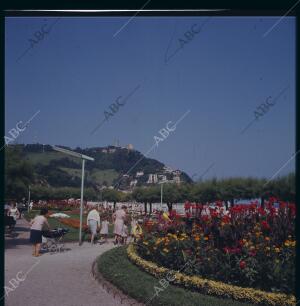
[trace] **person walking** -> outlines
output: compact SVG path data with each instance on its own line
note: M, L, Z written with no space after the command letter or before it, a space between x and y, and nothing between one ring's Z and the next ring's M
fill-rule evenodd
M97 229L100 228L100 216L98 210L94 208L92 208L89 212L87 218L87 224L90 230L91 234L91 244L95 243L94 242L94 239L97 233Z
M30 223L31 227L30 232L30 241L33 245L33 256L36 257L40 256L40 248L42 241L42 230L45 224L50 231L50 227L48 222L46 216L48 212L48 209L44 208L42 208L39 215L32 219Z
M117 244L122 242L122 237L124 222L127 216L127 208L124 204L121 208L122 209L118 209L113 215L114 223L114 229L115 239L114 243Z
M14 226L16 223L17 219L19 219L20 215L20 213L17 207L15 202L12 202L8 213L8 216L12 217L14 220Z

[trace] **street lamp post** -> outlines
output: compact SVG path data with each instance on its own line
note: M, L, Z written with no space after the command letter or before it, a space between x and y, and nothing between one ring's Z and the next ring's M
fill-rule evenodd
M166 180L162 180L162 181L158 183L161 184L161 211L163 208L163 184L166 183Z
M79 238L79 245L83 244L82 243L82 233L83 213L83 199L84 183L85 163L86 160L94 161L94 158L87 156L83 154L72 151L62 148L56 146L52 146L53 149L55 150L63 153L69 155L79 158L82 160L82 171L81 188L81 192L80 211L80 219Z
M163 201L163 183L161 183L161 209L162 211Z
M28 195L28 209L27 207L29 213L30 203L30 186L29 184Z

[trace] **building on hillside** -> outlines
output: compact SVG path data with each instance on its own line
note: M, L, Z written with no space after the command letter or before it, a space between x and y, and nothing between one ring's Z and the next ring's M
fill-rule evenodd
M181 183L180 176L174 176L173 179L176 184L180 184Z
M164 166L163 168L164 172L168 173L172 173L173 171L173 169L167 166Z
M138 181L139 180L134 179L136 180L132 180L130 183L130 187L135 187L137 185Z
M129 144L125 147L129 150L133 150L134 148L132 144Z
M173 174L177 176L178 176L182 173L181 172L180 170L177 170L173 171Z
M158 175L159 182L163 182L167 181L167 176L165 175Z
M158 178L157 174L149 174L148 180L147 183L149 184L153 183L151 184L156 184L158 182Z
M137 172L136 173L136 177L139 177L144 175L144 172L143 171L139 171Z

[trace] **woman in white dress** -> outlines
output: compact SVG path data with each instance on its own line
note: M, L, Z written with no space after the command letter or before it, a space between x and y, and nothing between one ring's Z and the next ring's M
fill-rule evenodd
M101 238L103 238L105 243L107 243L108 233L108 227L109 225L108 216L106 215L103 216L103 221L101 223L101 227L100 234Z
M124 223L125 218L126 220L127 207L123 205L120 210L119 208L113 215L114 221L114 226L115 242L113 243L117 244L122 242L122 235Z

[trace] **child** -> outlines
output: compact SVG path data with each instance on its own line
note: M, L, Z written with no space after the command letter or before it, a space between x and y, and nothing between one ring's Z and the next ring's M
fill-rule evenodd
M137 220L133 218L131 222L131 237L134 241L134 230L137 224Z
M121 237L122 235L122 240L123 244L127 244L128 231L128 227L127 225L128 223L125 219L123 227L122 233Z
M109 226L108 216L106 215L103 216L103 221L101 223L101 227L100 234L101 238L103 238L105 243L106 243L109 241L107 240L108 236L108 224Z
M137 224L136 225L133 230L134 242L136 242L136 240L140 238L143 233L142 227L141 226L143 222L143 220L139 219Z

